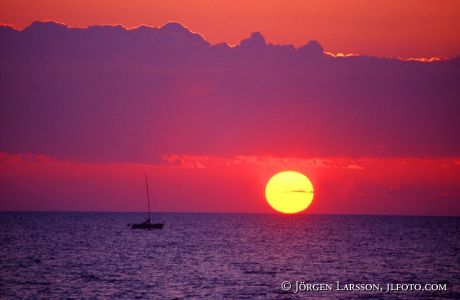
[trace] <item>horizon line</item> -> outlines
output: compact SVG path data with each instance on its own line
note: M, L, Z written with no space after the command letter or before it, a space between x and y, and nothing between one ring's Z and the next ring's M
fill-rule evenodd
M300 216L352 216L375 217L425 217L460 218L460 215L430 215L408 214L367 213L328 213L314 213L302 212L294 214L288 214L276 212L258 212L218 211L161 211L157 212L152 212L152 214L232 214L255 215L276 215L289 217ZM0 209L0 214L5 213L133 213L140 214L147 213L144 211L117 211L105 210L101 211L95 210L8 210Z

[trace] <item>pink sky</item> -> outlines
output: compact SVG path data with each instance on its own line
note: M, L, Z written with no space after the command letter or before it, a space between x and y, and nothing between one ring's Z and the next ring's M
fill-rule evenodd
M460 209L459 196L460 160L446 159L406 159L402 158L382 159L363 158L359 159L342 158L312 159L238 156L234 157L219 157L180 155L168 155L164 157L164 163L155 165L112 163L88 163L56 161L43 156L2 154L0 164L2 171L0 179L1 198L10 200L0 204L1 210L102 211L145 211L145 189L142 174L149 173L152 197L160 211L179 212L273 212L265 200L264 192L265 184L274 173L283 170L295 170L305 173L312 181L315 188L315 197L307 213L434 215L458 215Z

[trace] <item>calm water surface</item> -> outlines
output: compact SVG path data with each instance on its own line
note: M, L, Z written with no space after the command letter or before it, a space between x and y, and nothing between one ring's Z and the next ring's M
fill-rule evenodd
M0 298L91 298L204 299L241 299L370 298L406 298L460 299L460 218L422 217L344 216L309 215L295 216L242 214L160 214L155 217L165 223L164 230L130 230L126 224L141 221L145 215L132 213L0 213ZM435 283L446 284L448 291L404 291L385 293L387 283ZM385 291L349 292L336 290L336 280L341 283L379 283ZM333 285L333 291L301 291L294 295L296 281L308 283L325 283ZM292 285L292 291L282 291L281 283L288 280Z

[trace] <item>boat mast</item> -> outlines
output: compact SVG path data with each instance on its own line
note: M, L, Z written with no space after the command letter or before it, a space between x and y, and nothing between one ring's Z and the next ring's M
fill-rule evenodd
M148 209L149 215L148 220L149 224L151 219L150 216L151 215L150 208L150 202L149 195L148 180L147 174L145 174L146 189L148 204Z

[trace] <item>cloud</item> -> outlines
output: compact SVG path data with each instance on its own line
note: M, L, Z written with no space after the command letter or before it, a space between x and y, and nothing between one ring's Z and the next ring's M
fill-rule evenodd
M288 191L283 191L283 193L314 193L313 191L299 190L292 190Z
M0 162L9 163L9 164L26 163L34 163L51 162L52 160L51 158L46 155L40 154L39 155L33 154L11 154L3 152L0 152Z
M448 60L448 58L444 57L431 57L425 58L421 57L423 58L405 58L407 59L401 58L397 58L399 59L407 61L425 62L436 62L444 60Z
M44 153L54 158L96 162L119 162L160 163L163 153L186 153L216 157L312 157L455 157L460 153L459 128L460 58L431 62L405 61L364 56L334 57L326 54L318 42L312 41L302 47L267 44L261 33L255 33L234 47L223 44L212 46L200 35L177 23L170 23L158 28L144 26L130 29L119 26L94 26L87 28L69 28L62 24L37 22L22 31L0 26L1 79L0 84L0 151L11 153ZM352 164L348 168L360 169Z
M224 166L228 167L244 165L262 167L271 167L288 168L292 167L311 168L338 169L336 168L349 169L354 169L349 164L350 159L336 158L306 158L263 156L248 156L244 155L226 156L197 155L183 154L168 154L162 156L163 161L170 164L187 168L197 168L220 167Z
M335 58L344 58L348 57L359 56L358 54L354 53L338 53L324 52L325 54Z
M345 168L353 170L361 170L365 169L361 166L356 164L350 164L346 166L345 167Z

